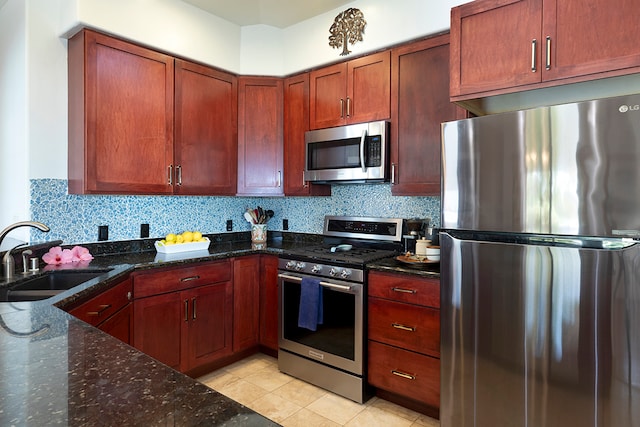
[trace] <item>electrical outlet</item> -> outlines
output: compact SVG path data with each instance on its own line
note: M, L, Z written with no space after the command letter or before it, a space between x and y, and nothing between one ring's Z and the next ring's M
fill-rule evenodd
M104 241L108 240L108 226L106 225L102 225L98 227L98 241Z
M230 219L226 221L226 231L233 231L233 221Z
M149 228L149 224L145 223L144 223L140 225L140 238L148 238L149 236L150 229Z
M282 227L284 231L288 230L289 228L289 223L288 219L283 219L283 227Z

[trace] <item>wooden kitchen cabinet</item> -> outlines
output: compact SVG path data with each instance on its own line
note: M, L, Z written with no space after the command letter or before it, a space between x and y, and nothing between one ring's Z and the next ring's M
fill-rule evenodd
M304 180L303 175L306 163L306 151L304 135L309 129L309 73L305 73L284 79L284 192L286 196L331 196L331 185L312 184Z
M234 195L236 191L237 173L237 78L230 74L186 61L175 59L175 116L174 185L175 193L183 195Z
M233 352L238 352L258 345L259 341L260 277L260 255L254 256L246 256L233 259L233 266L234 273L233 286L233 298L234 304L233 327Z
M224 260L188 266L158 269L151 271L133 273L134 298L134 347L170 366L183 372L188 372L215 361L232 353L233 291L231 262Z
M437 415L440 403L440 285L438 279L425 278L407 274L398 274L373 271L369 273L368 314L368 382L382 391L384 397L430 415Z
M640 10L635 2L627 0L592 0L587 3L577 0L479 0L453 8L451 12L451 80L450 95L454 101L621 75L640 72L640 49L636 41L640 36L640 29L637 24L640 19Z
M391 190L393 195L414 196L440 196L441 123L464 118L466 112L451 102L449 96L449 35L445 34L401 46L392 50L391 65L392 79L391 100L391 140L390 151L392 182Z
M315 70L310 72L310 129L318 129L332 127L347 124L390 119L390 51L385 51Z
M283 79L266 77L239 77L238 82L238 181L237 195L267 195L276 196L284 194L283 179Z
M236 114L237 88L235 76L195 64L99 33L84 29L69 40L69 161L68 166L69 192L75 194L175 194L234 195L236 188Z
M79 319L96 327L128 344L131 344L132 330L133 325L132 318L132 281L130 277L73 308L67 311L72 315Z
M174 61L173 57L88 30L83 30L69 40L69 158L68 169L70 194L170 194L174 190L167 184L168 170L173 158Z
M261 277L260 290L260 324L259 328L260 336L260 345L271 351L272 355L276 356L278 348L278 330L279 320L278 315L279 297L278 274L278 257L273 255L261 255L260 264Z

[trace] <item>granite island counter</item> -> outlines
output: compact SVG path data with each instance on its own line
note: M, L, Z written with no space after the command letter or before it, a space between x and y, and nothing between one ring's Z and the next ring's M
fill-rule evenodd
M249 242L219 242L211 245L208 253L188 254L172 257L163 257L152 251L99 255L90 263L91 267L115 267L105 281L94 281L45 300L32 302L0 303L0 425L67 425L71 426L98 425L166 425L186 426L205 425L228 426L274 426L278 425L236 402L161 363L128 345L57 308L72 304L134 270L196 262L260 253L277 254L291 244L273 243L267 247L255 247ZM0 282L0 286L8 286L12 283Z

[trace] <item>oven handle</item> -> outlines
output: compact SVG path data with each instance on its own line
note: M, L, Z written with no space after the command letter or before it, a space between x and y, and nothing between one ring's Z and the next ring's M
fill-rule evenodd
M341 285L328 282L319 281L321 286L340 291L351 291L353 287L346 285ZM284 279L294 281L300 283L302 282L302 278L296 276L292 276L285 274L278 274L278 277Z

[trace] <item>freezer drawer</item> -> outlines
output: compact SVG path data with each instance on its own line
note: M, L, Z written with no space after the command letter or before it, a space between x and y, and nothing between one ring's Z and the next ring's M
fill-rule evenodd
M521 426L525 425L551 427L567 425L625 427L640 426L640 250L637 246L613 250L455 239L451 234L441 234L442 263L441 268L441 346L442 390L441 427Z

